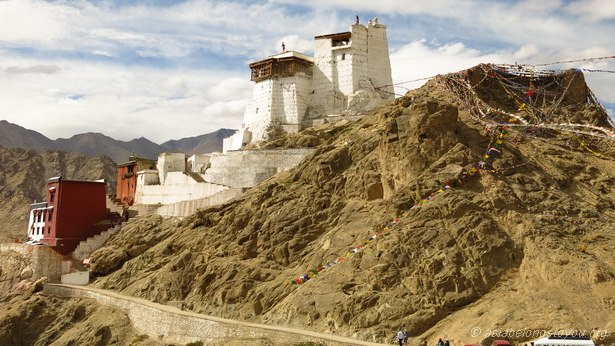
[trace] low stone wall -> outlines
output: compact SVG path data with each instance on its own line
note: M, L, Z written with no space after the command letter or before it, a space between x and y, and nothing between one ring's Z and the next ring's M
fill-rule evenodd
M186 179L183 182L177 179L172 183L168 181L163 185L151 185L139 186L135 199L135 203L142 204L168 204L188 200L195 200L211 196L221 191L228 189L228 187L223 185L207 183L201 183L194 181L194 179L180 172L172 172L173 175L178 175Z
M381 345L325 334L281 327L236 321L183 311L171 306L162 305L138 298L125 296L114 292L87 287L47 284L44 288L43 294L62 297L73 297L90 298L103 305L120 309L126 312L137 331L161 342L183 344L200 341L206 344L214 342L219 343L230 339L249 340L271 340L276 345L289 345L304 342L311 342L337 346L348 345Z
M224 203L242 194L244 189L228 189L219 192L214 195L196 200L184 201L161 206L156 210L156 214L167 217L175 216L176 217L184 217L192 215L199 209Z
M89 282L89 271L77 271L77 272L65 274L61 276L61 283L63 284L86 286Z
M50 282L60 282L60 278L62 273L62 263L64 257L47 246L43 246L24 244L16 244L0 244L0 258L5 258L5 254L12 252L22 255L25 262L32 270L32 279L36 280L43 277L47 277Z
M208 168L203 176L208 182L224 185L236 188L247 188L252 187L275 174L289 169L299 164L314 149L281 149L277 150L249 150L229 151L225 154L212 154L210 158L210 168Z

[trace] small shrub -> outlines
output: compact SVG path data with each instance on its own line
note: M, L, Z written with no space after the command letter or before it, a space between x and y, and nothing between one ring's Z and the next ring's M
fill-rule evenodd
M197 341L195 342L191 342L185 345L188 346L202 346L205 344L201 341Z
M587 249L587 245L585 244L580 244L577 246L577 250L581 252L585 253Z

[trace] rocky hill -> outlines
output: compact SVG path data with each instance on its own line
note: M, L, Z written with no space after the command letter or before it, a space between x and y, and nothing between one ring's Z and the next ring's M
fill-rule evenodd
M81 154L56 151L41 152L17 148L7 148L0 146L0 205L4 206L0 210L0 242L11 242L17 239L24 240L27 231L29 207L35 201L43 201L46 196L47 179L56 176L62 176L68 179L85 180L107 179L109 192L113 192L115 188L116 174L115 164L106 156L87 158Z
M502 337L513 341L526 343L543 330L593 332L598 344L615 344L615 228L615 152L607 115L594 99L581 73L573 71L539 74L516 67L480 65L472 69L439 77L355 122L343 121L275 139L262 147L316 146L316 151L293 170L276 175L227 204L205 209L181 221L151 217L133 220L91 257L93 273L100 276L93 285L160 302L183 300L187 309L219 316L309 329L389 344L399 327L407 329L415 345L421 339L433 345L439 337L451 339L453 345L475 342L488 343L501 330L527 331Z

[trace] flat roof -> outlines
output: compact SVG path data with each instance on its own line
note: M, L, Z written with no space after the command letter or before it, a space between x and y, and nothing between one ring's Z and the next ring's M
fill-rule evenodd
M103 179L95 180L79 180L65 179L61 177L53 177L47 180L48 184L51 183L61 182L70 183L86 183L105 184L106 186L107 182Z
M351 37L351 32L341 32L339 33L327 34L325 35L315 36L315 39L333 39L331 40L340 39L346 39Z
M282 53L270 56L262 60L257 61L250 64L250 66L264 62L272 60L295 58L313 63L314 62L314 58L312 57L299 52L293 51L287 51Z

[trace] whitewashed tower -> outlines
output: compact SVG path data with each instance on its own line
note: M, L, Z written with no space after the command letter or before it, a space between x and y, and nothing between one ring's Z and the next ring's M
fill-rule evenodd
M278 127L288 132L298 132L301 128L301 121L306 111L311 82L313 58L297 52L289 51L273 56L261 61L250 64L251 72L251 80L255 82L252 97L248 103L244 115L244 125L251 133L251 141L258 141L264 139L268 131Z
M312 83L312 91L307 118L319 118L334 114L354 114L358 111L372 108L384 100L394 98L387 38L385 25L377 23L377 18L365 26L359 23L352 25L350 32L339 33L319 36L315 37L315 62Z
M288 132L297 132L318 122L322 122L335 116L354 115L361 115L363 111L371 109L385 101L394 98L386 28L375 19L369 22L367 26L357 23L347 32L316 36L315 43L314 58L294 51L284 52L250 64L251 80L255 82L252 96L246 107L243 127L234 135L224 140L224 151L240 149L245 144L266 139L270 131L281 130Z

